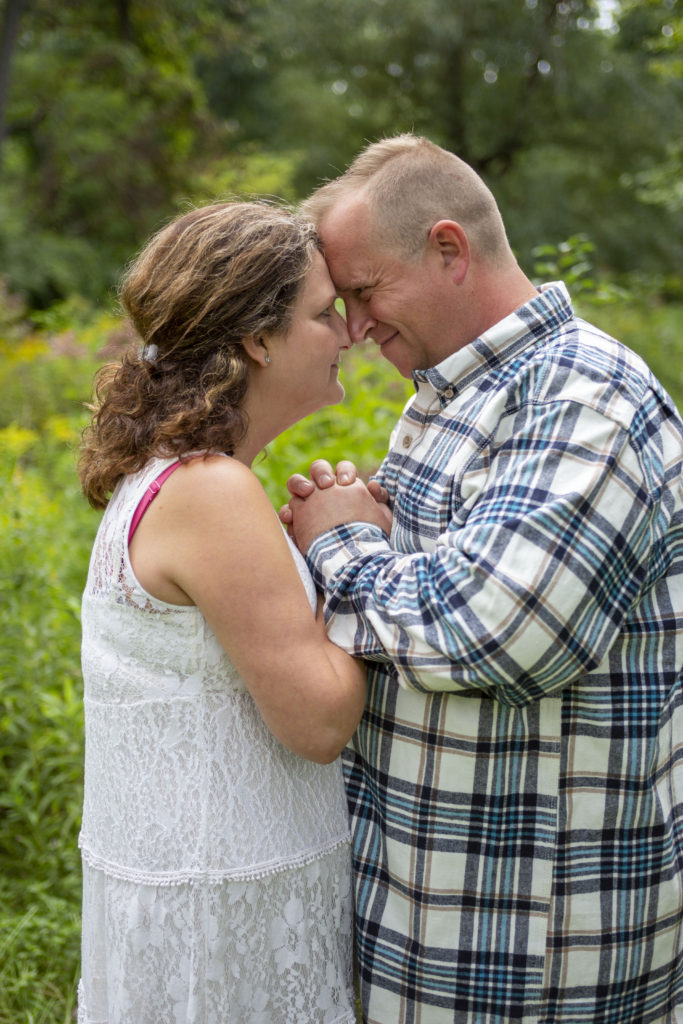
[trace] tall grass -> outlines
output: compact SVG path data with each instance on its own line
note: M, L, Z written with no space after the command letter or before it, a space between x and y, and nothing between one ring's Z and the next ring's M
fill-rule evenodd
M0 508L0 672L2 700L0 707L0 1024L65 1024L73 1018L79 955L80 875L77 842L81 803L82 733L79 606L92 542L99 518L81 498L75 472L75 452L87 415L84 407L95 367L119 347L124 334L118 321L73 303L45 315L40 330L29 333L18 323L0 326L0 484L3 496ZM368 346L348 353L341 375L347 390L346 403L311 416L274 442L255 468L276 508L286 499L285 480L290 471L306 471L313 456L355 457L365 475L372 471L382 458L390 430L411 388ZM581 312L643 353L683 409L683 308L643 305L584 307Z
M0 388L3 395L0 425L0 590L2 703L0 707L0 1024L59 1024L72 1020L78 967L80 877L76 843L81 804L82 736L79 598L96 520L83 503L74 471L74 451L85 417L82 405L97 358L84 342L75 343L73 332L26 334L17 326L0 340ZM96 330L106 334L114 322L101 321Z

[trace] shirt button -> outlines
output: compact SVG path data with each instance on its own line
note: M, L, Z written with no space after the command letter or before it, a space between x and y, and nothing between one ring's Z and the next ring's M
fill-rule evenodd
M405 435L402 440L402 444L404 448L409 448L412 443L412 436L408 435Z
M454 393L454 392L453 388L447 388L443 393L445 397L449 399L453 397Z

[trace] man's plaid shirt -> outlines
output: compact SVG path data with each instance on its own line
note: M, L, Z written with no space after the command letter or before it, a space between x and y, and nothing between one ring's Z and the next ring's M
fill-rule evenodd
M683 512L682 483L683 425L671 400L638 357L574 314L563 285L555 284L436 368L415 374L417 390L399 421L378 478L389 490L394 518L391 542L372 524L355 523L323 533L308 550L309 563L325 596L333 640L371 662L367 710L344 760L354 836L360 972L365 1020L374 1024L545 1024L683 1022Z

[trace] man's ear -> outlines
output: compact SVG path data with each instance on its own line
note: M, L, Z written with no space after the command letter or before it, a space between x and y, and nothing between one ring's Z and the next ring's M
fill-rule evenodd
M242 345L249 357L260 366L264 368L270 363L270 358L263 336L250 335L242 339Z
M428 244L439 256L444 267L448 268L453 279L458 283L462 283L466 275L470 260L470 250L466 232L460 224L451 220L441 220L434 224L430 231Z

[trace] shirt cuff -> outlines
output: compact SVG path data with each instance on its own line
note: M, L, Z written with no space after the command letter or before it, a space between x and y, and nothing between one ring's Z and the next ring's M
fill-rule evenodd
M379 554L392 554L387 537L379 527L365 522L355 522L333 528L318 536L308 549L306 559L316 585L325 595L324 615L329 639L348 653L356 656L382 660L388 658L363 615L363 599L354 590L357 574Z
M366 522L354 522L335 527L320 534L311 544L306 552L305 557L317 587L326 592L331 589L330 584L337 573L347 567L350 560L362 556L371 556L379 552L386 553L390 551L389 543L386 535L380 527Z

